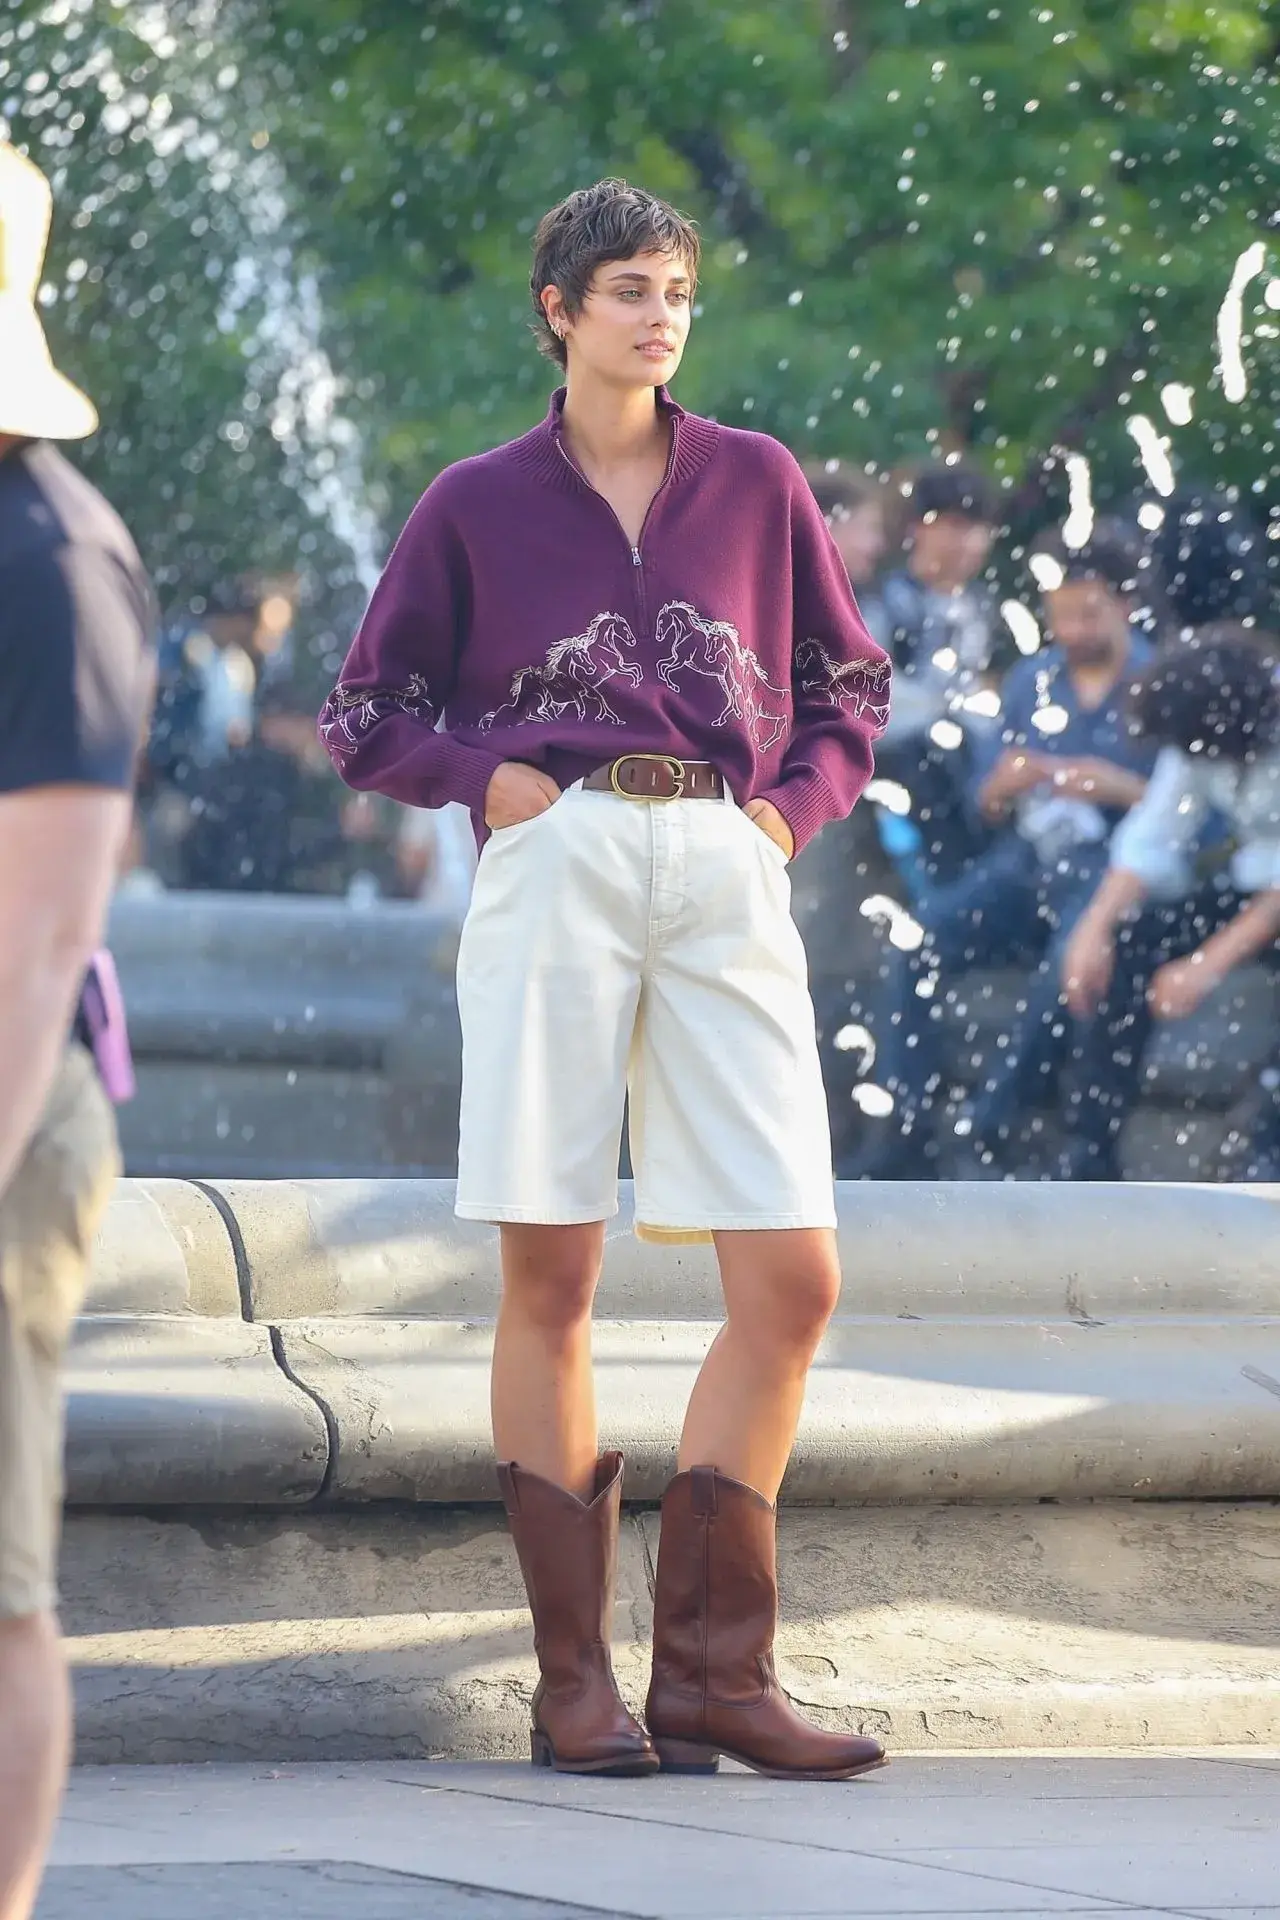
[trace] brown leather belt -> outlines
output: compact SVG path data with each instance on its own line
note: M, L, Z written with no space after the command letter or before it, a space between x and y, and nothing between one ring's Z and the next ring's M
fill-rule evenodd
M623 756L598 768L583 779L584 790L613 792L624 798L639 801L663 801L684 798L724 799L725 783L720 771L711 762L686 760L674 756L641 753Z

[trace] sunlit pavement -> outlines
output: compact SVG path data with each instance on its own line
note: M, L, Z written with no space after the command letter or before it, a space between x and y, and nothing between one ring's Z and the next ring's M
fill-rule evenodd
M794 1920L807 1916L1087 1914L1107 1912L1280 1918L1280 1751L1216 1749L1212 1754L901 1757L887 1770L844 1785L777 1784L728 1768L715 1778L619 1781L561 1778L518 1766L397 1763L84 1769L74 1777L38 1920L313 1920L602 1920L602 1916L688 1916L701 1920Z

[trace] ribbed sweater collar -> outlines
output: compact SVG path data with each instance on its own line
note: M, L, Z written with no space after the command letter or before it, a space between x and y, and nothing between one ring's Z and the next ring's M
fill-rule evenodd
M566 390L563 386L553 393L545 419L533 430L510 444L509 451L522 467L544 483L563 491L578 491L589 486L562 446L562 419ZM698 472L710 458L719 440L719 426L714 422L686 411L673 400L664 386L657 389L657 406L672 420L674 444L670 481L677 484Z

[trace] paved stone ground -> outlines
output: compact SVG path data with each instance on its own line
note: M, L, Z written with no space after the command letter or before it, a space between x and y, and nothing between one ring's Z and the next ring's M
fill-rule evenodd
M1280 1920L1280 1752L1218 1749L1209 1754L904 1757L876 1775L842 1786L777 1784L728 1768L714 1779L616 1782L559 1778L518 1766L399 1763L268 1768L241 1766L85 1769L75 1775L37 1920L349 1920L756 1920L866 1920L909 1915L949 1916L1176 1915L1201 1920Z

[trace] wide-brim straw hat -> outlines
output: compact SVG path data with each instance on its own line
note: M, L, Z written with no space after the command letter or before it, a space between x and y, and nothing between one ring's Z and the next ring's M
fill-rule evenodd
M9 144L0 144L0 434L36 439L75 440L91 434L99 423L96 409L85 394L55 369L36 305L52 213L52 194L43 174Z

